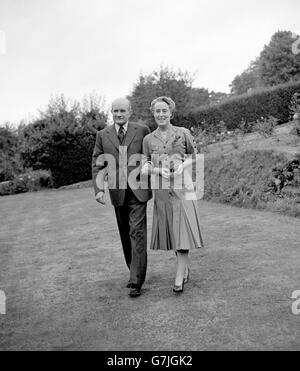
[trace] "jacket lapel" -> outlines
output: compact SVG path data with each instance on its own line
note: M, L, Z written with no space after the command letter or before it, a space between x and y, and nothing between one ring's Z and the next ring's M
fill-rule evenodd
M129 123L128 126L127 132L124 140L122 145L125 146L129 147L137 132L137 127L136 127Z
M111 129L107 131L107 135L108 139L112 142L117 149L118 151L120 144L119 139L117 135L116 129L114 124L109 128Z

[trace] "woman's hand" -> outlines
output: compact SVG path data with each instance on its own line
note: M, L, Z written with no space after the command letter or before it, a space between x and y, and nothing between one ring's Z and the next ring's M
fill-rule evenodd
M142 166L141 173L143 175L150 175L152 171L153 167L153 163L149 161L148 161Z
M161 176L166 179L169 179L171 174L169 169L165 168L162 168L161 171Z
M171 174L169 169L165 168L154 168L152 171L153 174L157 175L161 175L163 178L168 179L169 179L169 178Z
M181 175L183 171L183 164L180 164L174 172L174 175Z

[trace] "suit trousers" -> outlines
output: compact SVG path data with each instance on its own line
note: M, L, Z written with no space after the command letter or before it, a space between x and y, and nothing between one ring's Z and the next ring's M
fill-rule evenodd
M128 187L126 191L124 203L121 207L115 207L115 212L120 236L126 263L130 271L130 283L140 285L144 283L146 275L147 265L147 202L140 202L129 187Z

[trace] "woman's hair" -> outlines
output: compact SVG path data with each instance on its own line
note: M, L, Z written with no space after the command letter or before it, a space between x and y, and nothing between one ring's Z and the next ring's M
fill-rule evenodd
M163 96L162 96L155 99L151 102L150 110L154 115L154 110L156 103L161 102L162 102L166 103L169 107L170 111L172 115L172 118L174 115L176 106L174 101L169 97Z

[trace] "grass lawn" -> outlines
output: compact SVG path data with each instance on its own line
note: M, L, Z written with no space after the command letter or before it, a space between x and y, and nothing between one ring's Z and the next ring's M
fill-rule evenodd
M175 269L175 257L174 253L149 251L148 275L143 294L140 298L130 299L125 288L128 276L121 250L114 213L110 203L103 207L94 202L92 188L73 190L49 191L4 197L0 198L1 221L0 228L0 289L5 291L7 296L7 315L0 315L0 350L300 350L300 317L292 314L292 292L300 288L300 219L259 211L236 208L220 204L201 202L202 230L206 248L192 253L191 281L186 287L184 294L176 297L172 292ZM151 228L152 201L149 205L149 235Z

